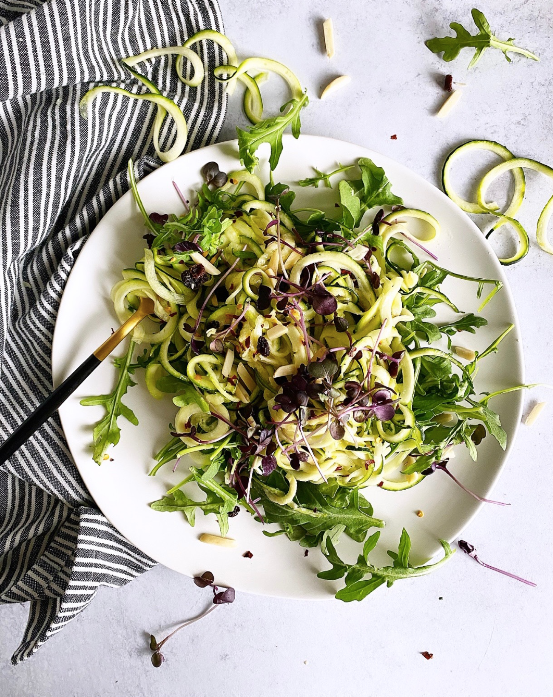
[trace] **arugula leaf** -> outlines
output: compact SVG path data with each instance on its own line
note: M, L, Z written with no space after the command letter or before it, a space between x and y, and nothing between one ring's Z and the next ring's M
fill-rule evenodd
M132 370L131 366L132 356L136 345L132 340L125 356L114 360L114 364L119 370L119 376L115 387L112 393L105 395L94 396L82 399L79 403L84 406L105 406L106 413L102 419L97 422L93 430L93 459L98 465L102 464L107 450L110 445L117 445L120 439L120 428L117 422L118 417L122 416L134 425L138 425L138 420L133 411L122 402L122 398L126 393L128 388L136 384L131 377Z
M476 329L480 327L485 326L488 324L487 320L483 317L474 315L472 312L457 320L457 321L438 326L439 331L448 337L448 347L451 348L451 342L450 337L454 336L457 333L464 331L474 334Z
M338 187L343 215L343 224L348 228L352 229L358 226L365 212L377 206L391 205L401 205L403 200L391 192L391 184L386 175L384 169L379 167L369 158L361 158L356 162L361 172L361 180L341 180Z
M348 170L354 167L354 165L348 165L344 166L339 163L339 167L331 172L327 173L323 173L323 172L314 167L313 168L317 175L318 176L303 179L298 181L298 184L303 187L312 187L317 188L321 182L328 188L332 188L330 181L331 177Z
M207 495L203 501L196 501L187 496L183 491L179 489L157 501L150 504L151 508L158 511L167 512L181 511L191 526L195 525L196 509L202 510L204 514L214 513L218 520L221 535L225 536L228 532L228 513L232 511L237 504L237 494L232 490L218 483L212 479L206 479L203 472L194 467L190 467L191 478L196 482L201 491Z
M221 212L216 206L212 205L208 209L202 220L201 236L198 241L203 250L211 256L217 252L221 245L221 237L223 232L232 224L232 220L228 219L221 219Z
M172 399L175 406L180 407L192 404L197 404L205 412L209 412L209 406L203 397L193 386L181 382L179 394Z
M514 45L514 38L506 41L501 41L492 33L489 23L482 12L474 8L471 12L473 20L478 30L477 34L473 35L459 23L454 22L449 25L455 31L456 37L438 37L426 41L425 45L434 53L443 53L442 57L444 61L449 62L455 59L463 48L475 48L475 53L469 65L469 69L477 63L486 48L495 48L502 51L507 61L512 62L507 52L519 53L538 62L539 58L531 52Z
M342 179L339 183L339 188L340 204L342 208L343 218L344 225L348 228L352 229L358 226L364 212L362 208L360 199L356 194L355 190L350 182Z
M279 161L283 149L282 138L285 130L290 124L294 138L299 137L301 127L300 116L301 109L307 106L309 100L305 93L300 99L292 99L281 107L281 113L289 106L288 111L282 115L263 120L251 127L247 131L237 128L240 160L251 173L260 160L254 155L261 143L268 143L271 149L271 153L269 162L271 171L275 169Z
M384 527L383 521L372 516L372 507L358 492L346 491L340 492L334 496L325 495L318 486L309 483L299 482L296 497L299 504L295 509L273 503L267 495L273 487L253 478L256 495L260 496L264 510L266 522L280 524L290 539L300 540L306 537L315 537L338 526L343 526L343 530L356 541L363 541L368 529L372 527Z
M362 190L360 194L361 201L367 210L377 206L382 206L386 205L390 206L403 204L403 200L391 192L391 183L388 179L383 168L379 167L369 158L359 158L358 163L362 177Z
M376 567L368 562L368 553L366 556L360 555L356 564L347 564L339 557L334 546L331 541L327 540L327 551L323 553L332 566L331 570L319 573L318 577L333 581L346 575L346 586L337 592L335 597L345 602L360 601L376 589L385 583L390 587L396 580L418 577L429 573L443 565L455 552L445 540L439 540L445 553L444 558L433 564L429 564L414 568L409 562L409 556L411 545L408 533L403 529L397 553L387 552L393 559L393 566ZM361 580L370 573L371 578L367 580ZM370 549L376 544L377 538Z

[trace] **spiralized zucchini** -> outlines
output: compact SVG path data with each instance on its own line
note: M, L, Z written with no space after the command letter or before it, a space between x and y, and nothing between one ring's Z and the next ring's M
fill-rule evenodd
M442 303L458 314L458 307L434 284L430 288L420 282L431 268L419 263L411 249L413 267L407 271L386 260L393 246L406 247L405 238L430 242L441 232L437 219L422 210L404 207L379 216L379 248L346 243L342 252L326 248L317 232L298 234L293 212L284 213L278 200L265 200L265 187L257 175L239 170L228 173L228 181L214 193L205 187L202 195L217 202L221 232L210 258L181 250L177 241L147 250L134 271L127 269L112 293L118 318L126 319L137 299L145 295L156 300L156 318L163 323L157 330L135 329L134 340L143 344L154 362L146 383L156 399L165 381L172 379L171 390L178 393L180 385L198 396L188 403L179 397L175 426L177 437L199 457L209 458L221 437L242 429L236 412L248 404L255 408L255 422L274 426L273 446L260 449L250 461L250 477L265 475L267 457L284 476L289 490L284 493L267 488L270 501L291 507L299 481L320 485L331 481L346 489L375 485L395 491L415 486L424 479L420 472L402 473L408 461L426 454L413 404L422 361L444 360L468 377L467 368L449 352L412 342L411 325L420 306ZM426 223L415 239L409 231L411 218ZM306 393L300 403L291 405L297 393ZM200 238L191 226L188 241ZM482 285L492 281L468 278ZM217 276L205 272L215 268Z
M444 163L442 174L442 183L445 192L465 213L495 215L499 220L486 236L487 238L504 225L509 225L517 234L517 250L511 257L498 259L502 265L511 265L521 260L528 254L530 245L528 233L518 220L514 218L523 204L526 188L524 169L528 168L553 179L553 168L531 159L515 157L505 146L493 141L478 140L466 143L452 151ZM499 156L505 161L489 169L480 180L476 189L476 202L467 201L457 194L451 185L451 170L453 162L460 156L474 150L487 150ZM510 172L513 177L514 189L510 200L504 212L500 212L497 203L486 201L486 194L493 181L506 172ZM553 197L551 197L539 216L536 232L536 240L541 249L553 255L553 245L548 241L547 231L550 218L553 211Z

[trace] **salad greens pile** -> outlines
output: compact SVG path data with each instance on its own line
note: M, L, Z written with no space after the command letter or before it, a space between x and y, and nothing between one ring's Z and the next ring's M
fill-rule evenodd
M445 472L477 499L447 468L454 447L466 447L475 460L479 442L489 433L505 449L506 435L488 401L497 394L478 396L474 382L481 361L497 350L511 325L485 350L462 363L451 341L461 332L474 333L487 322L481 315L463 314L441 288L448 276L474 283L479 298L488 287L481 308L501 289L501 281L461 275L439 266L433 253L422 245L439 234L439 223L426 212L404 206L383 169L366 157L301 182L305 186L324 184L324 205L335 195L335 213L294 208L295 193L287 183L266 183L247 169L223 174L215 162L202 168L205 182L183 215L145 211L137 192L132 163L129 168L132 189L147 228L144 255L113 289L112 296L119 320L125 320L145 295L156 302L151 328L137 327L125 358L117 360L119 379L113 394L82 400L85 405L103 405L107 413L94 430L94 460L101 464L110 445L119 442L118 415L136 424L136 417L122 401L136 371L142 370L152 398L171 398L177 411L167 444L157 454L151 476L170 463L179 468L191 460L185 478L151 506L161 512L181 512L192 527L199 512L216 515L223 536L229 532L230 519L244 509L265 525L276 524L278 529L262 530L268 536L283 535L307 548L319 547L333 568L318 575L323 579L345 578L346 587L336 595L343 600L360 600L383 584L428 573L452 556L451 547L443 540L444 558L438 563L414 568L409 561L410 539L405 529L390 566L374 567L368 558L385 522L374 515L369 492L372 485L394 493L419 484L436 471ZM254 167L256 146L265 138L280 155L282 122L258 123L258 137L240 143L243 162ZM344 563L335 549L344 534L362 546L356 564ZM444 323L436 321L436 306L446 306L460 317ZM425 229L415 237L409 226L409 221L420 220ZM333 188L332 175L346 175ZM138 343L146 347L134 358Z

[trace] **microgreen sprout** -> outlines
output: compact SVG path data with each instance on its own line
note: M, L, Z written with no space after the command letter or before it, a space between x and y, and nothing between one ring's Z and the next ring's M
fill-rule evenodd
M154 635L150 635L149 646L152 651L151 660L154 667L160 667L165 660L165 656L161 653L161 649L169 639L182 629L202 619L211 613L219 605L232 603L235 598L235 590L231 587L226 587L221 590L214 582L214 577L211 572L207 571L200 576L194 578L194 584L201 588L211 587L213 591L213 598L212 605L199 615L192 619L186 621L180 625L172 632L159 642L156 639Z
M482 566L521 582L532 587L536 587L536 584L511 573L490 565L480 560L476 553L476 550L474 546L464 540L459 540L458 545L459 549L469 556Z

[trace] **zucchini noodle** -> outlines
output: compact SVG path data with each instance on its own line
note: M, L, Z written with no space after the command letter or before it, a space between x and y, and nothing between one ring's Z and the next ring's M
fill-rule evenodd
M156 329L135 328L133 340L144 345L151 359L145 384L157 400L169 379L178 409L174 421L175 434L198 462L209 462L219 440L260 424L274 430L270 443L258 448L250 459L247 489L264 474L265 461L271 460L286 482L286 491L262 485L270 502L293 508L298 485L307 482L317 485L332 483L350 489L377 486L394 491L410 488L425 479L421 472L403 473L406 464L426 454L414 402L422 361L444 361L468 380L472 371L449 352L412 342L413 331L406 329L420 305L442 303L457 314L460 309L437 287L421 283L433 269L420 264L410 249L413 265L408 271L386 261L393 245L407 247L401 238L430 242L441 232L439 222L427 212L405 207L380 216L378 249L346 241L342 252L326 246L319 233L299 234L296 228L300 223L292 211L284 212L278 198L265 196L265 187L258 176L243 170L229 172L227 183L215 191L204 186L203 200L215 201L220 219L220 237L211 252L190 251L202 241L194 222L207 215L206 210L177 221L174 216L166 225L179 225L177 239L145 251L143 256L113 289L112 296L118 318L124 321L140 297L154 298ZM268 67L268 62L244 61L233 74L244 77L246 68ZM243 425L238 413L251 404L257 417ZM411 238L409 219L425 222L424 230ZM523 164L513 160L504 164L517 172ZM236 475L233 468L224 475L228 484ZM184 253L178 246L184 238L189 244ZM306 394L290 408L296 393ZM159 52L135 57L135 63ZM467 278L482 285L491 281ZM131 176L138 205L143 209Z

